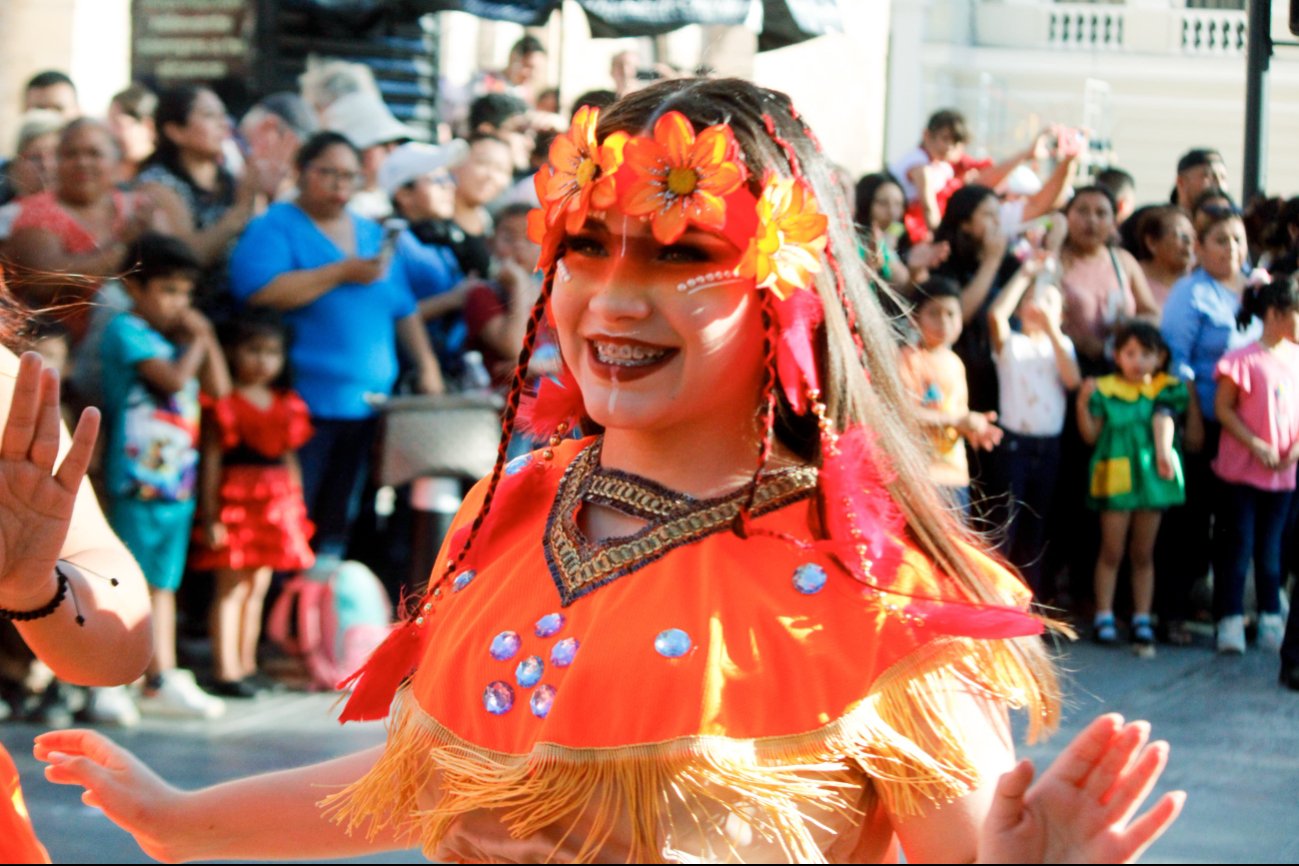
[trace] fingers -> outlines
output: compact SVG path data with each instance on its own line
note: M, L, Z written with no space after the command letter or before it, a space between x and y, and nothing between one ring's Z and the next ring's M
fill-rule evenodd
M985 830L990 833L997 833L1012 830L1018 825L1022 817L1024 808L1024 797L1034 779L1035 769L1031 761L1023 760L1013 769L1000 778L985 823Z
M1114 861L1128 863L1137 861L1151 845L1167 831L1180 815L1186 799L1186 792L1176 791L1164 795L1151 809L1134 821L1122 835Z
M46 473L52 470L57 459L60 443L59 378L57 371L50 368L42 371L40 381L40 398L34 433L28 454L32 463Z
M1044 775L1057 778L1070 785L1081 787L1089 775L1104 756L1111 741L1124 722L1119 714L1106 714L1097 718L1075 738L1055 760Z
M98 409L91 406L84 410L73 434L71 446L54 477L67 492L76 493L88 470L93 458L95 444L101 423L101 415Z
M1150 745L1136 759L1101 802L1107 806L1106 813L1107 823L1121 825L1126 823L1147 799L1166 766L1169 752L1168 744L1162 741Z
M1085 781L1084 790L1088 796L1103 805L1111 801L1114 786L1132 764L1135 757L1147 743L1150 731L1150 724L1141 720L1123 726L1107 745L1105 752Z
M64 758L83 755L101 763L107 764L120 757L125 751L99 732L83 729L68 729L39 734L35 739L33 754L37 760L49 762L51 755L58 755Z
M11 460L26 460L31 445L40 408L41 373L43 366L40 356L29 352L22 355L15 383L9 415L6 421L3 436L0 440L0 459Z

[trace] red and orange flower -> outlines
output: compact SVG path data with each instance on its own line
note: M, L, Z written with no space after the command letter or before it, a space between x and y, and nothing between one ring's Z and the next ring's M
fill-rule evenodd
M757 205L758 228L739 266L739 274L755 279L758 288L769 288L784 301L795 291L809 287L813 276L821 270L820 256L826 248L828 218L819 212L815 198L802 182L773 175L768 177Z
M720 231L726 223L725 197L739 188L746 176L737 145L729 127L721 124L707 127L697 135L690 121L678 111L665 113L655 124L652 137L638 137L627 141L625 149L626 164L635 172L635 179L624 195L623 211L630 216L650 216L654 238L661 244L673 243L693 224L712 231Z
M622 162L625 134L613 134L602 144L597 144L596 133L600 111L597 107L583 106L575 115L568 132L555 138L549 150L549 165L540 171L535 182L540 200L546 208L546 224L553 227L563 219L566 232L573 233L580 231L590 209L606 210L615 202L615 174Z

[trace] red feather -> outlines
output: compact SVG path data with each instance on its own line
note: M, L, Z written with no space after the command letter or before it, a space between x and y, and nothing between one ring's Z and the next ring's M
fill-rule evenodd
M952 601L913 601L907 607L908 612L923 619L925 629L944 634L982 639L1001 639L1041 635L1044 631L1044 623L1026 610L1012 607L989 605L977 605Z
M360 669L338 684L339 691L351 688L352 692L339 719L340 724L352 721L370 721L386 718L395 695L404 680L412 674L418 662L421 648L421 628L412 621L408 621L393 631L375 651Z
M807 411L806 393L810 390L820 390L819 377L814 351L814 334L822 319L822 308L818 297L811 291L796 291L788 299L774 303L779 334L776 350L777 372L789 403L796 413L802 414Z
M577 426L585 414L584 402L579 386L567 365L562 365L558 379L543 376L535 394L525 394L521 401L518 416L518 426L530 436L540 439L547 439L558 430L561 424L567 424L569 430Z
M860 424L842 433L834 443L823 440L823 464L820 470L820 485L824 499L829 540L836 546L865 544L869 549L869 558L881 567L881 572L891 575L901 557L902 548L898 539L906 522L887 486L895 478L876 442L873 432ZM894 569L883 570L891 562Z

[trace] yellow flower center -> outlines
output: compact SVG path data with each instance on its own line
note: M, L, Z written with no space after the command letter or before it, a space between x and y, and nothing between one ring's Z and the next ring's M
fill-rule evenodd
M575 174L576 182L579 187L583 187L593 179L598 170L597 164L589 158L582 160Z
M698 174L695 169L687 167L678 167L670 170L667 177L667 190L677 196L687 196L694 192L698 184Z

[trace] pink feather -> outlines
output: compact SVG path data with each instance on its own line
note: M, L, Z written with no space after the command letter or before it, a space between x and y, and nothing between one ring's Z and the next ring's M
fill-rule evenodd
M788 401L796 413L803 414L808 409L806 395L808 390L820 390L819 376L814 351L815 332L822 320L822 309L818 297L811 291L796 291L788 299L774 303L779 335L776 351L777 372Z
M575 379L568 367L563 365L557 379L550 377L542 378L535 394L525 394L521 401L518 416L518 427L536 439L547 439L558 430L561 424L567 424L569 429L576 427L585 415L583 396Z
M912 601L906 608L908 612L921 618L925 629L948 635L985 639L1000 639L1041 635L1044 630L1044 623L1027 610L1006 606L980 605L951 601Z

